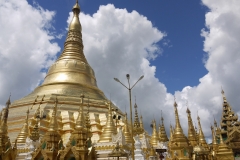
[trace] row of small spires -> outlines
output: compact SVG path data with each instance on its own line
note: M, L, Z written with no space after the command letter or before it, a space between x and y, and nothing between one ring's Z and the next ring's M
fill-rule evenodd
M140 118L140 122L139 120L137 110L137 106L135 102L135 114L134 127L135 131L133 132L138 133L138 132L141 133L144 131L144 128L142 120L142 115ZM40 104L36 112L36 114L35 114L37 119L39 118L40 114L40 106L42 102L40 102ZM26 125L27 120L28 122L29 108L27 111L27 116L25 120L25 124L23 125ZM10 102L10 96L6 104L6 106L8 106L9 108ZM189 124L190 129L188 130L193 131L193 125L191 124ZM191 119L192 118L188 115L190 115L190 110L187 108L188 117ZM179 120L175 121L177 122L176 124L176 128L180 128L178 127L179 125L177 124L181 124L179 122ZM224 91L222 89L223 98L226 102L226 99L224 95ZM22 127L25 128L20 132L26 132L26 127L28 126ZM7 116L8 115L8 111L7 109L7 115L6 113L4 114L5 118L2 118L6 120L6 114ZM177 107L177 103L175 102L174 101L174 106ZM200 119L198 115L198 123L200 124ZM38 127L36 122L36 125L33 127L36 129ZM215 120L214 119L214 123L215 127L217 125ZM161 115L162 123L162 127L163 125L163 118ZM57 102L57 98L56 98L55 102L56 104ZM190 137L191 136L194 134L190 133ZM43 95L42 100L43 102L44 97ZM198 126L202 127L200 125ZM56 112L55 109L54 111ZM189 120L191 121L193 120ZM84 98L84 95L83 96ZM88 111L89 113L89 110Z

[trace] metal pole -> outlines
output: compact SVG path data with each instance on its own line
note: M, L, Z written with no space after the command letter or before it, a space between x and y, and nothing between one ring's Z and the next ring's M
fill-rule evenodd
M133 122L132 117L132 106L131 93L131 89L129 86L129 92L130 106L130 112L131 126L131 131L132 145L132 160L135 160L134 153L134 146L133 131L133 124L132 120Z

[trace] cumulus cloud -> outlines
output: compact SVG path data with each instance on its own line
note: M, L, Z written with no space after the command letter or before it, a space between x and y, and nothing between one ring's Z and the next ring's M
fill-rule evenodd
M8 98L10 92L12 92L12 99L20 98L26 95L37 86L44 77L45 73L41 70L47 69L51 63L55 60L55 57L60 48L57 43L52 42L55 38L51 31L53 28L51 23L56 12L46 10L42 8L37 4L34 4L34 6L29 5L26 0L0 0L0 24L1 28L0 33L0 77L1 81L0 86L0 104L3 106Z

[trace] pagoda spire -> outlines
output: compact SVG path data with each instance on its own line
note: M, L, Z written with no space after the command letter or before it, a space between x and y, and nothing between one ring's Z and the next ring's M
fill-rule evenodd
M107 107L108 105L108 116L106 124L103 129L103 132L100 137L99 142L111 142L112 140L112 134L117 134L117 130L114 122L113 119L112 113L111 102L107 102L106 105Z
M177 107L178 106L175 100L174 102L175 116L175 128L174 135L184 135L183 132L179 119L179 117Z
M58 101L56 96L55 101L54 108L53 109L52 116L50 120L49 126L48 129L49 127L48 131L53 132L59 131L58 130L58 129L57 114L56 116L57 112L57 105Z
M84 96L82 93L80 97L81 99L81 103L79 107L79 112L76 122L75 128L76 130L80 130L84 128L85 130L85 126L86 124L84 120L83 106L83 102Z
M165 142L169 141L169 140L166 133L164 123L164 119L162 115L162 112L161 115L161 122L162 122L161 126L159 130L161 131L159 131L160 135L159 133L159 138L160 142Z
M27 138L29 135L29 128L28 124L29 116L29 108L26 113L28 113L26 115L25 122L19 134L18 135L17 139L17 143L25 143Z
M144 129L143 118L141 114L140 119L140 128Z
M224 143L222 135L220 133L220 145L219 143L216 155L217 159L226 159L226 157L229 159L234 159L234 157L233 150L228 146Z
M139 119L138 114L136 101L134 106L135 110L135 116L133 128L133 133L134 135L138 135L142 133L143 133L144 130L141 128Z
M87 110L86 119L85 120L87 132L87 138L89 138L91 140L92 135L91 130L91 124L89 112L90 105L89 104L89 98L88 96L88 101Z
M7 122L8 120L9 108L11 104L11 100L10 99L11 95L10 94L9 98L6 103L6 106L3 110L3 114L1 127L4 134L7 135L8 134L8 130L7 132L8 128Z
M198 140L201 145L207 150L209 150L209 147L207 143L206 142L204 134L201 126L200 117L199 116L197 117L199 130L198 136Z
M61 136L58 131L57 111L57 107L58 101L57 97L55 97L52 115L48 128L47 132L41 140L41 144L32 155L32 159L38 159L36 158L39 154L46 155L46 159L52 160L57 158L58 152L58 151L62 149L63 147ZM38 127L35 123L34 129L29 137L34 141L38 140L39 136ZM35 122L38 123L38 121Z
M196 146L197 144L197 140L195 131L192 120L191 116L191 112L188 107L186 111L188 118L188 139L190 142L192 146Z
M174 140L173 139L173 133L174 135L173 131L173 128L171 124L170 125L170 141Z
M124 126L124 130L125 142L127 143L131 143L132 142L131 139L131 135L129 130L128 125L127 113L125 113L125 117Z
M150 142L153 147L157 147L159 141L159 137L157 131L155 118L152 122L152 134Z
M57 61L64 60L78 60L85 63L85 64L89 64L88 63L83 52L83 47L82 36L82 32L81 34L82 29L79 18L80 11L80 7L77 1L72 10L73 12L73 18L69 25L69 29L67 39L66 39L63 52Z
M211 126L212 136L212 142L213 150L216 151L217 149L218 143L217 143L215 131L213 126Z
M3 110L2 124L1 122L0 127L0 158L1 160L12 159L16 159L17 151L16 144L16 140L13 148L10 141L10 140L8 136L8 131L7 133L8 128L7 124L9 111L9 108L11 104L10 97L11 96L10 94L8 101L6 102L6 106Z

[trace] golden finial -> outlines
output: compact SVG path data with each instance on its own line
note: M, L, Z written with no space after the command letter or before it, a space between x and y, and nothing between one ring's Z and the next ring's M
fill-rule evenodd
M17 137L17 139L16 139L18 143L25 143L26 141L27 136L28 138L29 132L28 122L29 116L29 107L27 111L26 114L27 112L26 116L24 125L23 125L21 130Z
M158 144L159 138L157 131L155 118L152 122L152 135L150 140L151 146L152 144L155 148Z
M5 129L7 129L7 121L9 112L9 108L11 103L10 99L11 95L11 92L8 100L7 99L5 110L4 108L3 118L3 122L5 126Z
M215 119L215 116L214 118L214 126L217 127L217 123Z
M50 123L48 129L49 127L48 131L57 131L58 129L58 124L56 115L57 113L57 108L58 100L56 96L55 98L55 102L53 110L51 120L50 118Z
M127 144L132 142L131 139L131 135L129 130L128 125L127 113L125 111L125 117L124 126L124 130L123 134L124 132L125 141Z
M8 101L6 102L6 106L8 109L11 103L10 99L11 95L11 93L10 93Z
M152 157L156 157L157 156L155 151L153 147L154 146L151 146L149 156Z
M164 123L164 119L162 115L162 109L161 112L161 118L162 124L160 128L159 126L159 141L161 142L165 142L169 141L169 140L166 133ZM159 125L160 127L160 124Z
M191 116L191 113L188 107L187 109L186 113L187 111L188 123L188 139L192 146L196 146L198 144L197 141L196 133L194 128Z
M221 85L221 93L224 94L224 91Z
M136 95L135 97L135 106L134 104L135 111L135 115L133 129L133 133L134 135L138 135L142 133L144 130L144 129L140 127L140 123L138 115L137 107L136 100Z
M176 102L176 98L174 94L174 107L177 107L178 106Z
M162 113L162 109L161 111L161 117L162 127L164 124L163 123L164 119Z
M79 108L78 117L76 121L76 125L75 128L76 130L80 130L85 129L84 117L83 110L83 103L84 99L83 101L84 97L84 94L82 94L80 95L81 101Z
M109 101L110 102L106 102L106 106L108 106L108 115L106 124L103 129L103 132L100 137L99 142L111 142L112 140L112 134L116 134L117 132L117 130L114 122L113 119L112 113L111 102Z
M174 101L175 115L175 132L174 133L176 134L183 135L183 131L181 126L178 113L177 104L175 99L174 97Z
M199 131L198 136L198 140L201 145L202 143L202 146L206 149L208 149L208 144L206 142L205 138L201 125L200 121L200 117L198 116L197 116Z

